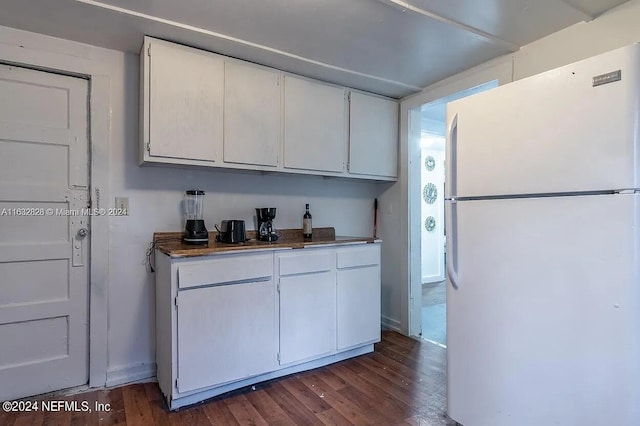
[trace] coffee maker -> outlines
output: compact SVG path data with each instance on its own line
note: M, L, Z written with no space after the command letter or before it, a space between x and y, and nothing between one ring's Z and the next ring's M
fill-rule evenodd
M185 244L199 245L208 243L208 238L209 234L204 224L203 216L204 210L204 191L200 190L187 190L185 195L184 204L186 220L185 229L183 240Z
M263 241L272 242L277 240L278 236L273 228L273 221L276 215L276 208L256 208L256 213L258 225L258 240Z

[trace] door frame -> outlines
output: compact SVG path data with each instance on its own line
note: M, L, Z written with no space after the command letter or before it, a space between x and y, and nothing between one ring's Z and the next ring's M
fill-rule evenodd
M507 55L480 65L427 87L419 93L402 99L400 105L400 137L401 173L400 180L403 184L402 189L402 215L407 219L406 239L402 244L401 263L406 266L401 269L401 295L402 329L408 336L419 336L421 332L421 222L419 197L411 196L420 188L420 154L419 143L414 142L419 138L420 126L415 124L420 122L419 107L457 92L477 86L492 80L498 80L498 84L502 85L513 81L513 55Z
M110 75L104 71L109 69L109 64L90 59L93 55L86 53L86 46L78 43L73 43L83 48L84 55L77 55L78 51L70 52L62 47L58 51L42 50L19 44L21 40L15 39L11 33L12 29L0 29L0 63L87 79L89 83L88 121L90 157L89 171L90 181L89 194L93 203L92 208L103 208L110 199L109 162L111 127ZM88 283L89 304L88 308L89 332L88 346L89 356L89 387L104 387L106 383L108 347L108 284L109 242L109 216L92 216L90 223L90 273ZM57 47L58 39L52 39L51 44L45 39L43 44ZM10 44L4 44L5 30ZM33 35L26 32L24 38L28 40ZM38 45L43 40L36 40L33 45ZM47 36L35 34L38 38ZM74 42L64 41L64 45Z

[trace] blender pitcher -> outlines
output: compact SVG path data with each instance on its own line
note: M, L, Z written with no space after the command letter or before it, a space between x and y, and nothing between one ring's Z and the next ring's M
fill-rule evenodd
M198 190L187 190L185 196L184 204L186 220L185 229L183 240L185 244L193 244L195 245L208 243L208 231L205 226L203 217L204 211L204 191Z

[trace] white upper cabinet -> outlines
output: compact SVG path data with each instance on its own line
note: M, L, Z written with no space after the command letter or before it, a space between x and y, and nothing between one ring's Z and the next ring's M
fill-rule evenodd
M346 111L345 92L344 88L324 84L286 75L285 79L284 102L284 167L289 168L341 173L345 170L345 141Z
M383 97L352 92L348 101L346 88L296 76L274 69L146 36L141 53L140 116L140 163L164 163L343 177L392 181L397 179L398 121L398 103Z
M280 84L281 72L236 61L227 61L225 65L224 98L224 162L276 167L279 161L281 134L281 89Z
M350 127L349 150L349 173L354 174L392 178L397 177L398 127L398 103L388 99L356 92L351 92L350 99Z
M217 155L222 143L223 127L224 60L220 57L206 52L153 39L146 39L142 54L147 56L143 60L143 132L143 139L148 156L213 162L218 160Z

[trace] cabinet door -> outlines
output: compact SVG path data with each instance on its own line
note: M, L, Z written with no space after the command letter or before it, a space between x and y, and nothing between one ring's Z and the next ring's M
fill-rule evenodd
M181 159L215 161L217 149L221 146L223 133L223 103L224 61L219 57L211 53L158 41L151 41L149 53L149 142L148 149L151 156L167 157Z
M398 102L356 92L351 92L350 99L350 127L349 150L349 173L356 174L389 177L397 177L398 125Z
M278 163L281 137L281 105L280 72L242 63L226 61L225 65L224 120L224 162L276 167Z
M277 366L277 348L275 294L273 280L266 281L223 285L179 291L177 303L177 352L178 363L177 367L178 391L181 393L229 382L275 370Z
M285 364L335 352L336 347L336 312L335 271L280 277L280 363Z
M378 265L342 270L338 270L337 275L337 349L341 350L361 344L380 341L381 314L380 309L380 269Z
M284 124L284 167L289 168L333 172L344 172L345 143L345 124L346 118L344 89L285 75Z

